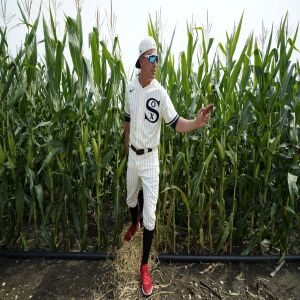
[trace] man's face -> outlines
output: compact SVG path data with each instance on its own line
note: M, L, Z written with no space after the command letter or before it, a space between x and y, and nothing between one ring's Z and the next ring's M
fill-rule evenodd
M151 63L148 58L144 57L146 55L157 55L157 50L153 49L151 49L147 51L140 57L140 64L141 70L143 74L144 75L151 80L155 78L156 74L157 66L157 62Z

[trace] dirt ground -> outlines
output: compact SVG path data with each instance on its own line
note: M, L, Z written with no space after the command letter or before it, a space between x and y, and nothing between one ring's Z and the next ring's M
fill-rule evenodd
M114 299L125 300L144 299L141 292L138 270L141 245L141 233L139 233L133 242L123 244L116 254L116 260L110 261L56 260L34 259L11 259L0 257L0 299L68 299L73 300L78 299ZM159 263L155 260L156 255L152 252L150 262L154 288L153 295L146 299L167 299L171 300L190 299L300 299L300 263L285 263L273 278L270 275L278 265L267 263L263 264L245 263L224 264L218 263L177 264Z
M300 299L300 263L286 263L273 278L269 275L276 267L272 264L205 264L201 263L188 265L180 264L173 265L160 263L152 271L154 287L153 299L286 299ZM119 295L115 295L115 282L110 261L73 261L34 259L24 260L6 259L0 258L0 299L119 299ZM131 299L142 299L140 291Z

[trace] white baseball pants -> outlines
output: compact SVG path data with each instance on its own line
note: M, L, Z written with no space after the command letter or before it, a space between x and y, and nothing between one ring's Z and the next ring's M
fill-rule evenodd
M129 155L127 169L127 197L126 201L129 207L136 207L138 199L138 194L141 184L142 184L144 200L143 213L143 223L145 228L149 230L154 230L155 226L156 216L156 206L158 198L159 186L159 166L158 149L153 149L151 152L140 155L138 155L129 147Z

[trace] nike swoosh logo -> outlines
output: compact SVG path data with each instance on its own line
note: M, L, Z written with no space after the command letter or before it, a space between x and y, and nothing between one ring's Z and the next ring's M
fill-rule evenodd
M135 90L133 89L129 90L130 93Z

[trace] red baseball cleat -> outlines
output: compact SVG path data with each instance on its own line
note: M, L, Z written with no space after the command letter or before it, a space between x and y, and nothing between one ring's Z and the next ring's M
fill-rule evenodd
M124 237L124 240L128 242L128 241L132 240L131 239L134 235L140 228L140 224L139 220L134 224L130 226L130 227L126 233Z
M153 288L151 278L149 274L149 271L148 264L142 264L140 268L140 272L142 284L142 291L145 296L148 296L152 294Z

